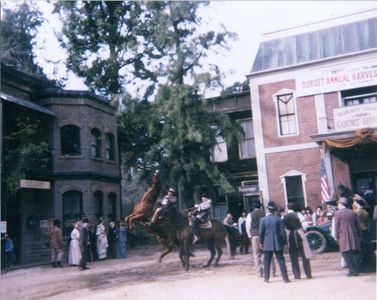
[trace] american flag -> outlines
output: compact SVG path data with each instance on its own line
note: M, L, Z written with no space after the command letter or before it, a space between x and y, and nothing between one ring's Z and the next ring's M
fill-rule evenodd
M324 160L322 157L321 162L321 189L322 203L328 202L330 199L330 190L328 182L327 174Z

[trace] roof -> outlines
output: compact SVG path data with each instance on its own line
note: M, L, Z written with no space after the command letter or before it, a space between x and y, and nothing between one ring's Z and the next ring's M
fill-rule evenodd
M294 28L283 31L266 34L259 47L250 75L304 64L337 57L368 51L377 50L377 9L366 12L347 16ZM300 32L296 34L292 34L292 32Z
M54 112L43 107L33 102L22 99L18 97L14 96L1 92L1 99L30 109L55 117L58 116Z

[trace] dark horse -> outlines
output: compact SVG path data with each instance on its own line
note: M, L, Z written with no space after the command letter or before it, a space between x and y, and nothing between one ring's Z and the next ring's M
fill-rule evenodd
M173 244L177 245L179 248L179 257L183 266L187 271L189 267L190 256L192 256L191 250L193 239L193 232L192 228L189 224L188 217L173 209L161 220L155 224L146 227L152 232L156 234L159 238L160 243L165 247L166 251L161 254L159 261L161 262L163 257L171 252ZM212 227L208 229L200 229L200 239L206 243L211 255L204 267L209 267L215 259L213 264L216 268L223 253L222 247L228 235L226 227L220 222L216 220L211 220L212 224Z
M150 220L154 212L157 208L157 200L161 187L160 182L159 173L157 170L153 177L152 182L147 191L135 206L132 213L126 217L126 228L133 229L132 222L138 221L148 230L157 236L158 241L166 250L159 256L159 263L165 256L172 251L174 244L179 247L179 256L184 267L187 271L189 268L189 260L191 253L191 247L193 239L193 231L188 221L188 217L183 215L176 210L171 210L163 219L158 221L156 225L146 226L146 222ZM222 245L227 235L227 230L221 222L212 219L212 229L201 229L201 237L206 243L212 255L205 266L210 266L217 252L217 257L213 266L217 266L222 255Z

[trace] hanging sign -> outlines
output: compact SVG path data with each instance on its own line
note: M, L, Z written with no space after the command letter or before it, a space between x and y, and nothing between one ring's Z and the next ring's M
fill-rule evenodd
M377 64L375 60L374 62L355 63L355 64L343 66L337 66L330 69L322 70L315 70L300 74L296 79L296 84L297 96L302 96L319 94L347 89L369 86L373 85L377 85Z

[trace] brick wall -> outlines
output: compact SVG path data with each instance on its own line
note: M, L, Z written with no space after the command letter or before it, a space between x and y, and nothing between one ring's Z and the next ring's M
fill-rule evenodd
M321 161L319 149L311 149L307 150L292 151L269 154L266 155L267 169L268 182L270 199L276 201L281 207L285 207L286 203L283 184L280 177L290 171L296 171L302 173L307 174L306 178L305 187L307 200L307 204L312 207L314 207L321 204L320 189L321 178L320 177L320 161Z

